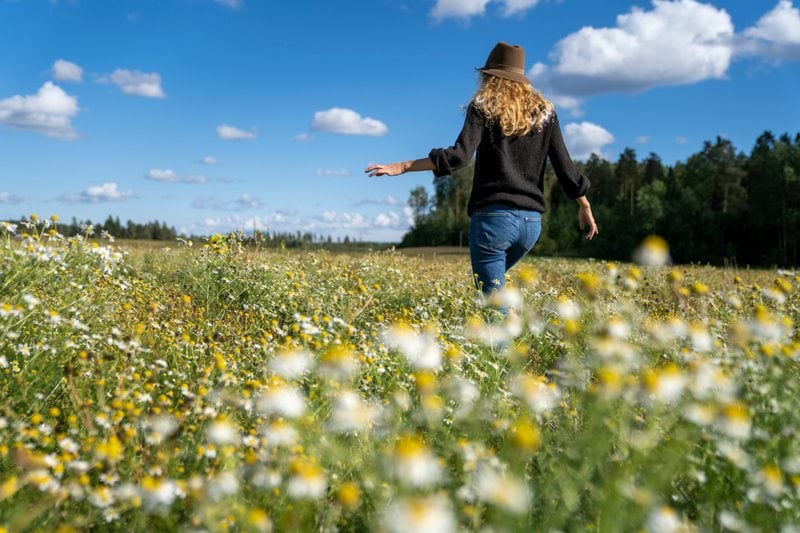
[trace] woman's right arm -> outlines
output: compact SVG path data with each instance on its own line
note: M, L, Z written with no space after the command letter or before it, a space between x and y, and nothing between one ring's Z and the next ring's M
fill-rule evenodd
M435 177L448 175L466 165L471 159L481 140L483 125L483 117L474 105L470 104L467 109L464 125L454 145L447 148L434 148L426 158L388 164L373 164L365 169L369 176L380 176L385 175L394 176L408 172L433 170Z
M455 171L467 165L472 158L481 141L484 123L484 117L473 102L467 108L463 127L454 145L447 148L436 148L430 151L429 158L434 165L433 172L436 177L451 175Z
M365 171L370 177L386 175L393 176L415 171L435 170L436 166L430 158L424 158L388 164L374 164L367 167Z

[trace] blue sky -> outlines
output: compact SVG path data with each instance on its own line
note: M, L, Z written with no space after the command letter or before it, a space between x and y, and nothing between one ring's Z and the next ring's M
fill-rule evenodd
M629 145L643 158L653 150L669 164L701 149L702 142L723 134L746 153L762 131L798 133L800 107L792 94L800 84L800 1L746 0L702 2L691 0L369 0L338 2L233 0L0 0L0 220L32 212L100 221L110 214L138 221L160 219L184 231L209 234L238 227L309 232L396 242L408 227L407 193L417 185L431 186L431 172L368 179L361 171L369 164L424 157L433 148L451 145L464 121L461 109L476 89L476 72L497 40L525 46L528 77L556 104L570 151L577 160L595 151L613 160Z

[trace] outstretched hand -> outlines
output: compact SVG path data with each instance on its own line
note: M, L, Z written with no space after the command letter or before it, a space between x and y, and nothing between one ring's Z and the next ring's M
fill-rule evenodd
M589 205L584 206L582 205L579 209L578 220L580 229L582 230L588 226L588 231L585 237L590 240L599 233L599 232Z
M367 167L364 172L368 174L370 177L387 175L390 176L394 176L402 174L406 172L407 168L406 164L398 162L384 165L380 164L373 164Z

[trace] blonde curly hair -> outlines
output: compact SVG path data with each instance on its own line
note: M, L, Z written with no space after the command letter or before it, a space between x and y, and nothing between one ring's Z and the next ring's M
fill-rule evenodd
M485 116L489 124L498 123L503 134L507 136L520 136L527 135L535 128L540 131L554 110L554 105L529 83L523 83L503 78L489 74L481 73L481 83L472 100L475 105Z

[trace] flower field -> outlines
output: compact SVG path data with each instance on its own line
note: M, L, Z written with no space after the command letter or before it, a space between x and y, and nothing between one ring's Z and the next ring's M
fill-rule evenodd
M388 251L353 255L244 248L236 235L160 249L132 250L83 237L66 239L55 232L49 219L0 226L0 530L239 531L580 531L797 531L800 523L800 297L798 272L660 266L667 248L654 238L635 254L641 265L529 257L510 273L508 289L498 296L519 311L504 322L475 296L467 257L427 259Z

